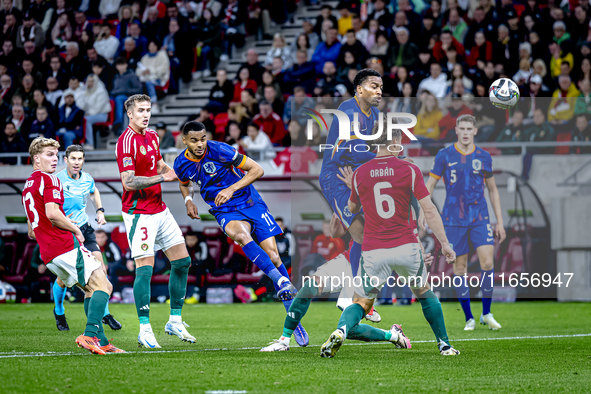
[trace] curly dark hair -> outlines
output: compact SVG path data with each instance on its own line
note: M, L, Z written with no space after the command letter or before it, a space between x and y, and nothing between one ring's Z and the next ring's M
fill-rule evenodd
M354 88L355 93L358 86L364 83L369 77L373 76L381 78L381 77L380 73L372 69L367 68L360 70L355 77L353 82Z

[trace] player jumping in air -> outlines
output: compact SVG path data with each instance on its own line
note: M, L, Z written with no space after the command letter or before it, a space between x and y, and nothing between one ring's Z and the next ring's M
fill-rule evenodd
M426 219L433 232L442 245L442 252L449 263L455 259L455 254L447 240L442 222L425 186L421 171L416 165L397 158L397 154L382 147L373 160L359 167L352 176L347 173L346 180L347 186L351 186L351 194L348 203L349 210L353 213L357 213L363 208L365 215L365 229L359 273L360 282L355 283L354 303L342 313L337 328L321 348L321 357L334 357L340 347L352 331L356 331L363 316L372 308L374 300L394 270L402 277L406 278L408 284L421 303L424 316L429 323L436 337L440 353L444 355L455 355L460 353L450 345L445 326L441 304L429 287L422 249L415 233L416 224L409 216L412 196L416 197L425 213ZM392 144L401 144L401 130L394 130ZM401 329L393 334L404 336Z
M440 150L436 156L433 167L426 185L431 195L439 179L444 178L446 189L446 199L441 216L451 245L458 256L453 266L454 275L461 277L460 285L454 280L453 282L466 319L465 330L474 330L475 322L470 306L470 292L466 278L469 247L469 239L477 252L481 270L482 312L479 323L488 325L489 329L497 330L502 327L494 318L490 311L494 280L494 264L493 260L494 236L499 237L499 244L506 238L499 196L492 170L492 159L489 153L474 145L474 138L477 133L474 116L462 115L456 119L456 131L459 141L451 146ZM488 188L491 202L497 221L495 236L490 224L488 207L484 194L484 185ZM424 229L424 220L421 212L420 224Z
M220 142L207 140L206 130L202 122L192 121L185 124L183 128L183 142L188 148L175 159L174 170L178 176L182 195L185 201L188 216L194 219L199 219L197 207L192 200L193 190L190 182L196 182L203 200L211 207L209 211L216 219L224 232L241 246L248 258L262 270L272 280L280 298L288 311L296 291L290 281L289 275L280 258L274 237L283 232L269 211L267 206L252 184L265 174L260 165L253 160L239 153L230 145ZM297 343L301 346L307 346L309 342L308 334L299 323L294 331ZM239 170L246 171L245 176Z
M92 201L96 211L96 218L99 228L106 223L99 191L95 186L94 180L90 174L81 171L85 158L85 154L82 145L70 145L65 152L65 158L66 168L55 175L63 184L65 202L63 208L67 216L80 228L85 239L84 245L102 264L103 271L107 276L107 267L104 263L102 254L96 240L93 227L89 223L89 219L86 213L86 203L88 194L92 194ZM65 331L69 330L65 314L63 302L65 297L66 286L58 277L53 286L53 292L55 305L54 314L58 330ZM118 330L122 328L121 324L110 314L107 302L102 322L109 325L111 329ZM112 286L109 290L109 296L112 291Z
M76 285L85 291L84 309L87 316L87 321L84 333L76 338L77 344L95 354L124 353L124 351L111 345L105 335L102 322L102 318L109 299L109 292L112 287L102 269L102 264L84 246L85 239L82 231L67 218L62 207L64 203L63 186L59 179L53 174L57 168L59 143L52 139L38 137L30 144L29 151L34 171L27 180L21 196L27 218L28 235L39 243L41 257L48 269L61 279L64 284L69 287Z
M176 173L164 161L160 153L158 136L156 132L148 128L151 112L150 96L137 94L129 97L125 103L125 108L130 121L129 126L118 139L116 150L117 161L123 187L122 211L132 256L136 265L136 275L133 288L135 302L140 324L138 339L140 346L152 348L160 348L149 321L151 290L150 284L154 265L154 255L156 251L163 250L171 264L169 283L170 303L170 317L165 327L165 332L171 335L175 335L182 340L194 343L196 339L188 333L181 318L181 313L186 294L188 271L191 263L180 228L162 199L161 182L177 181Z
M365 141L357 138L351 126L351 139L345 140L339 140L339 122L335 116L331 124L326 143L335 147L330 151L325 152L322 165L319 181L323 194L343 225L351 235L354 242L350 251L350 260L353 275L356 275L358 270L364 231L364 222L362 213L352 213L347 205L350 193L349 189L340 177L340 170L347 166L355 170L362 164L374 158L376 153L365 151ZM352 125L354 120L354 114L358 113L359 133L366 135L370 135L374 126L378 121L379 112L377 108L381 100L383 88L383 84L381 76L378 72L370 69L363 69L357 73L353 83L355 94L353 98L343 102L338 109L347 115ZM339 297L338 306L344 310L353 300ZM374 316L367 315L368 320L379 322L380 318L378 314L372 310Z

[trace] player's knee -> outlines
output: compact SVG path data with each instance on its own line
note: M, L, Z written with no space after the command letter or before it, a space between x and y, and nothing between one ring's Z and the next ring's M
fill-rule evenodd
M487 271L492 270L494 267L494 263L492 259L486 259L482 261L481 262L481 269Z
M240 244L240 246L243 246L247 244L253 240L251 236L245 232L241 232L237 234L236 234L234 238L234 240Z

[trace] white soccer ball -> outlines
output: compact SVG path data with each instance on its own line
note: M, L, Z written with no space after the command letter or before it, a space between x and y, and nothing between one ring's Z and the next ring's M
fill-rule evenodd
M497 107L503 109L508 109L514 106L518 101L520 96L518 87L515 82L507 78L500 78L494 82L490 87L489 92L489 98L492 104Z

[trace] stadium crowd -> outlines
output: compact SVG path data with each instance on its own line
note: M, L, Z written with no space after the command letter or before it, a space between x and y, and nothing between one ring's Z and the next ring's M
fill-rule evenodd
M124 125L123 102L128 95L145 91L152 98L154 114L158 114L158 96L177 93L181 79L185 82L215 74L216 82L210 93L209 102L197 117L211 132L210 138L231 143L243 150L266 150L264 157L280 163L289 160L290 150L281 159L270 146L316 146L324 137L317 128L313 140L304 138L304 107L318 109L336 106L333 97L352 97L355 72L367 66L383 74L384 90L381 110L414 112L419 120L413 132L425 144L455 141L454 120L460 114L475 114L480 132L476 142L588 141L590 137L591 93L591 7L587 1L481 0L343 0L335 8L321 2L318 17L304 20L300 34L288 41L280 32L272 35L272 45L260 63L255 49L249 50L234 82L218 62L227 60L235 46L242 46L247 34L271 40L272 24L292 23L297 0L213 0L168 2L119 0L83 1L3 0L0 15L1 37L0 81L1 152L26 152L28 142L38 135L58 137L64 146L82 141L89 150L96 146L98 133L109 124L117 135ZM522 100L511 112L493 108L487 99L489 85L499 77L512 78L519 86ZM312 152L300 151L306 164L316 158ZM1 158L2 164L16 164L16 158ZM307 164L294 171L306 172ZM499 153L514 153L508 147ZM174 147L171 138L165 147ZM175 146L183 147L178 137Z

